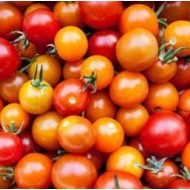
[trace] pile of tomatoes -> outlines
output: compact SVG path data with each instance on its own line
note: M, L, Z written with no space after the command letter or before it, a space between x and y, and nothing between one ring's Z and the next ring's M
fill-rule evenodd
M14 2L0 2L0 148L0 188L98 188L122 188L126 189L139 188L190 188L190 22L190 2L142 2L98 1L74 2L50 2L14 1Z

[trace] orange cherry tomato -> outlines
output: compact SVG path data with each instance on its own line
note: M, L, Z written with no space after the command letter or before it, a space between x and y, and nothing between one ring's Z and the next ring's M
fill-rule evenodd
M138 28L143 28L149 30L152 34L156 36L158 33L158 21L157 16L153 10L149 7L145 5L141 4L136 4L128 7L122 13L119 25L119 30L121 34L128 32L133 29Z
M150 32L149 31L142 28L138 28L130 31L125 34L119 39L117 44L116 47L116 56L118 60L122 67L128 70L133 71L141 71L146 69L152 65L156 60L158 52L158 44L156 39L154 35Z
M153 113L158 111L163 110L175 111L177 107L179 99L177 90L176 89L173 84L169 83L165 83L161 84L150 84L149 88L149 92L147 97L144 103L147 109L150 113Z
M190 142L188 142L184 148L181 155L181 159L183 166L187 167L189 171L190 169L190 158L189 154L190 150Z
M115 104L125 108L129 108L135 106L136 106L144 101L148 93L148 83L145 77L139 72L138 72L125 71L121 72L115 76L109 88L109 94L112 100Z
M57 130L60 123L62 119L62 116L56 112L52 111L50 111L38 116L34 119L32 126L32 135L36 143L47 150L56 150L60 148L57 138Z
M132 108L121 108L117 111L116 115L116 119L122 126L124 130L126 136L133 137L138 135L140 130L144 125L148 119L149 118L149 114L147 110L144 106L140 105L137 106Z
M94 144L94 148L102 152L106 152L108 153L113 152L119 148L122 144L124 140L124 132L122 127L120 123L113 119L111 118L106 117L96 120L93 124L93 128L95 129L96 133L96 139Z
M132 174L139 178L141 177L143 173L143 169L139 167L136 166L137 164L142 165L145 163L144 158L140 151L139 152L136 148L129 146L122 146L114 152L109 155L106 166L107 171L115 170L119 170L131 173Z

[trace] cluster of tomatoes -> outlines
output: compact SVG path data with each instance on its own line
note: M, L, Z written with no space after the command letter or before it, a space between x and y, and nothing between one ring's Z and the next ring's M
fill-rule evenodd
M0 188L108 188L139 188L190 188L190 61L190 2L124 2L116 1L58 2L0 2L0 124L1 128L0 137Z

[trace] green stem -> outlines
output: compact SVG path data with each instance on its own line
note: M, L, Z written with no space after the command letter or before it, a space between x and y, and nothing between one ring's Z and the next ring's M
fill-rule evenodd
M118 178L116 174L115 173L114 178L115 189L120 189Z
M159 16L166 6L167 2L163 2L165 3L162 3L158 10L156 12L157 18Z

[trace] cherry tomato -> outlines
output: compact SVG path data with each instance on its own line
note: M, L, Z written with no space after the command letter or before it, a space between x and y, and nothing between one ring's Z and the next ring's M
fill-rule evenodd
M4 176L0 176L0 189L10 189L11 187L11 185L13 181L14 180L7 178L2 177ZM6 172L6 168L5 170L1 169L1 173L5 173L6 174L7 170ZM2 166L2 168L6 166L0 165L1 168ZM13 186L12 188L14 188Z
M47 45L54 42L54 39L57 32L60 28L60 24L58 20L54 14L51 11L43 9L37 9L26 15L23 21L23 31L26 35L29 40L38 47L44 48Z
M5 79L9 77L16 72L20 65L20 56L15 47L8 41L2 38L0 38L0 71L0 80Z
M189 37L190 33L190 23L189 21L185 21L181 20L180 21L176 21L168 25L166 29L165 30L165 41L168 42L171 38L175 38L176 42L173 46L174 49L176 49L180 47L185 47L188 49L185 49L177 54L180 57L182 57L190 55L190 41Z
M168 189L189 189L190 187L190 181L188 180L180 179L178 179L174 181L168 186Z
M51 160L46 156L44 154L38 153L30 153L23 157L17 164L15 168L14 174L15 176L15 180L19 188L23 188L27 189L31 188L38 189L45 189L49 187L51 183L50 177L51 175L52 165L53 165Z
M116 180L115 178L117 178L118 182L118 188L123 189L141 189L142 187L142 185L140 181L137 177L130 173L122 171L108 171L106 172L105 172L98 177L94 185L94 189L117 189Z
M143 128L141 129L140 134L140 141L145 150L156 156L164 157L165 156L174 156L176 155L183 150L184 146L187 144L188 138L188 127L183 119L177 114L173 112L169 111L160 111L162 112L153 113L155 114L151 115L149 119Z
M0 114L2 109L3 109L4 105L4 103L1 97L0 98Z
M83 156L78 155L66 154L57 160L54 164L52 169L51 178L53 184L55 188L62 188L60 189L67 188L72 188L70 189L81 188L83 189L88 188L92 188L94 182L97 176L97 171L93 163L85 157Z
M112 81L109 88L109 94L111 98L111 99L115 104L125 108L128 108L136 106L144 101L148 93L148 83L145 77L139 72L123 71L116 75Z
M86 54L88 46L88 41L84 33L80 28L73 26L68 26L63 28L58 31L55 37L55 45L58 55L63 59L70 62L78 61L79 60Z
M122 144L124 140L124 132L122 127L119 122L111 118L105 117L104 117L97 120L93 123L93 128L95 129L96 135L95 143L94 144L94 148L102 152L106 152L108 153L113 152L119 148Z
M88 51L90 55L100 55L104 56L109 59L112 63L116 63L117 62L115 50L117 41L119 40L120 36L118 33L112 30L101 30L103 31L98 31L92 34L93 35L89 38L89 42Z
M139 178L141 177L143 173L143 169L136 167L136 164L143 165L144 165L144 158L140 151L139 152L136 148L128 146L122 146L115 151L116 152L111 153L109 157L108 158L106 166L107 170L107 171L118 170L119 170L131 173L132 174Z
M115 116L116 110L116 106L114 104L111 100L107 92L103 90L90 95L90 100L87 107L85 111L85 117L91 121L91 122L95 122L96 120L101 118L103 117L107 117L114 118Z
M147 110L144 106L140 105L138 105L138 106L130 108L121 108L117 111L116 115L116 119L122 126L124 130L125 135L131 137L137 136L139 133L140 129L144 126L147 121L149 117L149 114Z
M159 29L157 16L155 13L151 8L145 5L141 4L136 4L128 7L123 11L120 19L119 28L120 33L126 33L133 29L138 28L143 28L149 30L153 35L157 36L158 32L158 27Z
M88 2L79 2L82 20L85 24L95 29L107 29L117 25L118 22L121 14L123 10L123 7L122 2L117 1L90 1Z
M181 155L181 159L183 166L187 167L189 171L190 169L190 159L189 155L190 149L190 142L188 142L184 148Z
M20 138L15 135L11 133L4 132L0 132L0 164L6 166L12 165L13 164L17 162L22 157L23 151L23 146L21 142Z
M74 116L69 116L64 118L60 123L58 127L57 134L57 138L59 143L63 149L69 152L74 153L83 153L90 149L93 145L95 141L96 136L94 128L93 128L91 122L86 119L82 117L72 115Z
M177 90L176 89L171 83L165 83L161 84L150 84L149 88L149 92L147 97L144 103L147 109L151 114L160 110L166 110L175 111L177 107L179 99Z
M8 2L1 2L0 5L0 24L1 22L0 29L0 37L6 38L10 38L11 35L8 34L14 30L20 30L22 26L22 14L15 6Z
M81 16L80 12L79 3L77 2L57 2L55 5L53 10L55 15L56 15L60 22L62 26L73 26L82 27L83 25L82 21L81 20Z
M57 138L57 130L60 123L62 119L62 116L58 114L59 113L52 111L50 111L38 116L34 119L32 126L32 135L36 143L47 150L55 150L59 149L60 146L59 146Z
M25 8L34 2L32 1L15 1L11 2L11 3L20 8Z
M87 106L89 101L89 97L90 95L88 89L82 89L84 88L84 84L80 81L76 79L68 79L63 81L56 86L54 90L53 100L53 104L57 111L61 114L65 116L70 115L75 115L79 114L86 109Z

